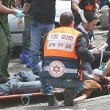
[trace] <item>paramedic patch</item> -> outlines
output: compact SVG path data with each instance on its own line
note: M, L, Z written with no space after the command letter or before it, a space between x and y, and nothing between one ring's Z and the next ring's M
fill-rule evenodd
M49 74L53 77L57 77L55 78L61 77L64 73L65 68L64 64L60 61L56 61L58 60L51 62L49 65Z

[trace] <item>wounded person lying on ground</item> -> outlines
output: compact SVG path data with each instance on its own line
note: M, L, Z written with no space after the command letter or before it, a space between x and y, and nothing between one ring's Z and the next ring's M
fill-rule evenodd
M16 74L12 77L8 79L4 79L6 80L2 79L0 81L0 96L5 95L19 94L22 93L22 94L29 93L39 92L41 88L41 83L39 79L36 75L26 72L20 72Z
M110 84L110 61L109 59L107 63L106 63L104 68L102 70L102 67L103 63L98 69L94 69L92 74L90 75L88 75L90 79L88 80L86 80L84 81L85 87L81 94L82 95L74 99L74 102L78 102L83 100L90 96L94 89L100 89L101 90L105 87Z

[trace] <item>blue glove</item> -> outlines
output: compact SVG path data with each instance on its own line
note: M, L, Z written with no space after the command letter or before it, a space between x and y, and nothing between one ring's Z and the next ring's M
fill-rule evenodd
M103 71L105 67L105 64L103 62L98 69Z
M18 10L16 8L16 15L14 15L18 18L24 17L25 16L22 12L24 11Z

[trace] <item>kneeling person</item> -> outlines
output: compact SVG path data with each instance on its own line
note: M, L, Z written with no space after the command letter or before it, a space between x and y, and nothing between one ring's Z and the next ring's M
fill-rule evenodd
M84 89L84 84L82 80L82 74L80 75L79 76L78 72L80 65L79 59L77 53L77 52L80 47L77 47L77 41L79 36L81 36L81 33L78 31L74 29L74 18L72 14L73 13L65 12L61 14L60 21L61 27L53 29L53 30L49 32L45 41L44 45L44 49L43 53L44 55L43 72L40 73L40 75L42 86L43 91L46 96L47 94L48 102L49 106L52 106L56 104L56 100L52 91L53 91L52 87L65 88L64 93L64 104L68 106L72 106L73 104L73 92L75 96L76 95Z

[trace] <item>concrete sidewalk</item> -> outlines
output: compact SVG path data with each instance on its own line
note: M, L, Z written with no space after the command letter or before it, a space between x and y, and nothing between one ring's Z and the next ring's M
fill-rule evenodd
M11 76L12 76L17 73L21 71L26 71L32 73L31 69L26 67L26 65L22 63L21 63L19 59L11 59L9 64L8 71Z
M1 109L4 110L2 109L9 110L18 110L16 109L23 110L110 110L110 95L105 95L107 96L103 96L95 98L88 99L84 101L81 103L74 105L76 106L69 107L59 106L53 107L49 107L48 108L47 103L43 103L30 105L22 106L11 107L10 109L10 107L4 108ZM61 102L58 103L61 105Z

